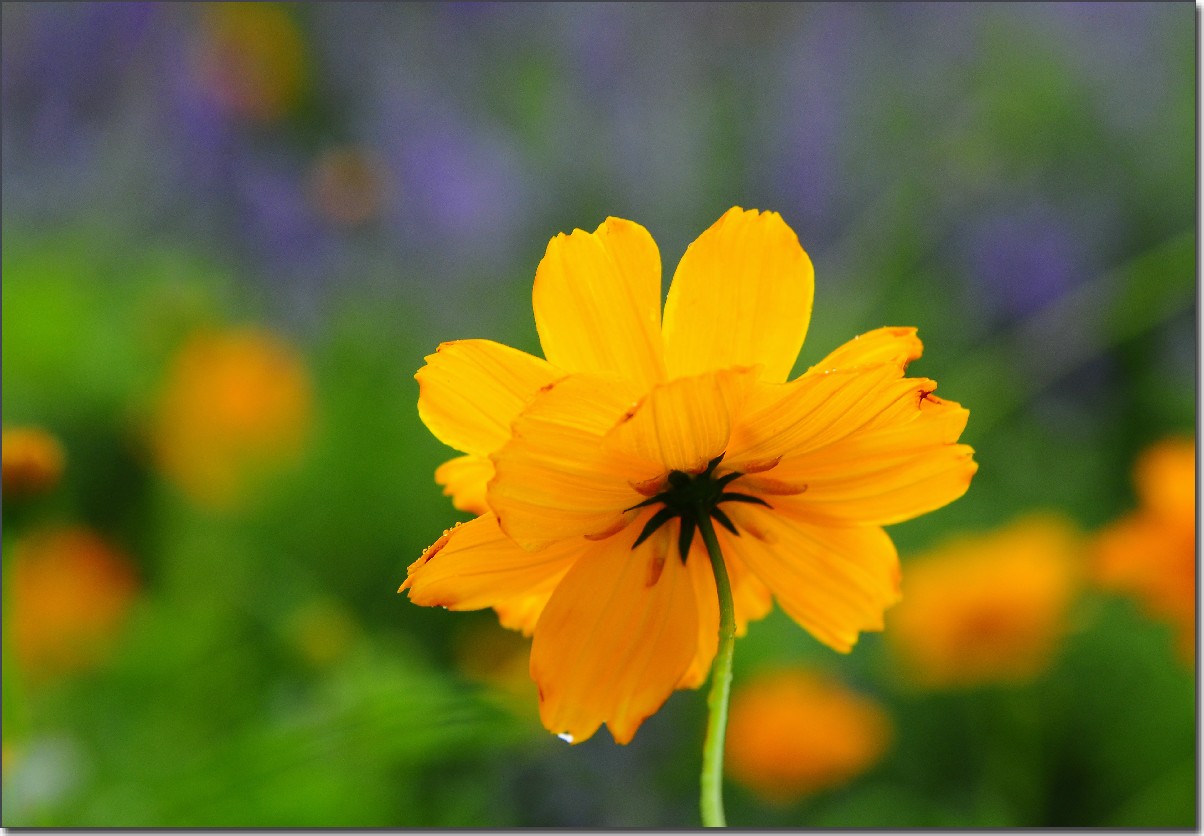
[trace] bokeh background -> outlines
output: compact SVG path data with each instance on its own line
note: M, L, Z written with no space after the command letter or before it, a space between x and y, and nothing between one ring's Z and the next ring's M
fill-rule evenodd
M927 355L912 368L972 410L966 434L982 466L967 496L945 509L890 530L903 556L905 601L847 657L826 650L776 610L738 642L727 795L729 822L746 827L1194 826L1196 822L1195 507L1196 335L1195 8L1190 4L3 4L3 824L7 826L696 826L704 695L680 691L622 748L605 733L571 747L540 728L523 639L500 628L492 614L418 608L396 593L408 564L459 515L433 482L432 469L451 455L418 422L413 373L441 340L482 336L537 352L529 292L548 238L614 215L640 221L656 236L668 273L689 242L733 204L781 211L816 263L816 311L798 372L853 335L884 325L918 325Z

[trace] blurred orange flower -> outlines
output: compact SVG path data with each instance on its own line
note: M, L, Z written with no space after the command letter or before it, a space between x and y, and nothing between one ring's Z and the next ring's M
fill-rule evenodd
M929 687L973 686L986 683L1025 681L1046 669L1067 627L1067 613L1081 582L1080 541L1071 524L1055 516L1031 515L991 534L958 537L924 556L906 563L902 601L888 616L887 638L915 683Z
M6 596L6 632L19 665L32 680L39 680L94 666L103 659L138 589L136 578L130 559L95 533L79 526L38 532L19 541L15 547Z
M762 675L737 690L731 704L726 755L730 777L769 802L788 803L815 792L844 784L872 767L884 755L893 734L889 718L876 703L825 676L805 670L793 669Z
M1170 623L1176 631L1178 650L1186 660L1193 660L1195 652L1196 556L1196 453L1194 439L1167 439L1147 449L1137 461L1134 476L1139 508L1106 528L1099 535L1095 548L1094 577L1102 587L1131 595L1152 616Z
M257 476L279 470L299 458L311 419L311 385L309 375L296 351L281 339L264 331L247 329L220 333L198 333L187 342L171 364L152 424L152 442L156 461L162 472L196 501L206 505L222 507L237 503Z
M325 218L340 226L354 227L364 224L378 215L387 199L387 170L383 161L368 149L351 146L343 146L328 150L319 157L310 175L309 188L312 201Z
M202 38L197 62L201 81L223 108L248 120L265 123L277 120L289 111L298 100L305 80L305 55L302 35L286 8L278 3L231 3L211 3L202 8Z
M34 495L51 489L58 483L64 469L65 455L61 444L56 438L44 430L34 427L4 428L2 435L2 487L5 498Z

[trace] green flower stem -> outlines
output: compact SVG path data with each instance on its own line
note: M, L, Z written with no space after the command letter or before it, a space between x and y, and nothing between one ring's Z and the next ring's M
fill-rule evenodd
M715 578L719 603L719 636L718 647L712 671L712 683L707 702L709 714L703 752L703 762L701 776L701 819L704 827L725 827L726 823L722 796L724 752L735 640L735 622L733 598L725 564L709 514L703 509L698 510L697 525L707 549Z

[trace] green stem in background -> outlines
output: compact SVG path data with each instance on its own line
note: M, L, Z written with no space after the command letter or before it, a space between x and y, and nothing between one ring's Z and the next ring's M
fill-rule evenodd
M701 819L704 827L726 827L722 793L723 783L723 762L734 650L735 630L734 608L731 588L723 558L710 517L705 508L698 508L697 525L708 552L715 578L719 604L719 634L718 647L712 671L712 682L707 702L709 714L703 752L703 762L700 782L701 788Z

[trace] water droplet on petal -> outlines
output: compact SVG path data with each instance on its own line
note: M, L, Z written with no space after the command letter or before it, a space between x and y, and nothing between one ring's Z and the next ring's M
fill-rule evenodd
M568 733L561 733L556 736L566 742L571 744L575 741L572 735Z

